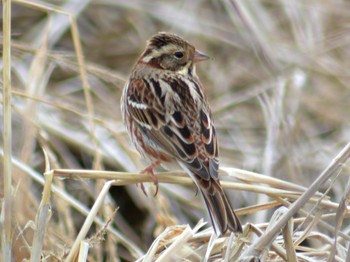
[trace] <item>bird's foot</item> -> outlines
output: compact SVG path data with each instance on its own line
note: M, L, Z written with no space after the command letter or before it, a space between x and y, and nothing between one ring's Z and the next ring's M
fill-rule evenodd
M153 169L160 165L160 161L156 161L141 171L140 173L147 174L148 174L156 187L156 191L155 192L154 197L157 195L158 191L158 179L156 175L155 176ZM141 189L146 196L148 196L145 190L145 188L142 182L140 184Z

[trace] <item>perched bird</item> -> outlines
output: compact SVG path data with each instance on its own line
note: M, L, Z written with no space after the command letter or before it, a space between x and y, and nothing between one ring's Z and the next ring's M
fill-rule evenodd
M122 115L129 134L136 148L144 158L153 163L145 170L152 175L154 167L162 163L176 162L187 172L199 189L202 194L208 210L213 227L217 235L224 235L227 231L236 232L242 232L241 223L229 203L219 180L218 170L219 164L217 139L211 111L202 90L201 84L195 70L195 64L210 58L198 50L184 39L172 33L160 32L152 37L147 43L146 48L137 61L124 88L121 101Z

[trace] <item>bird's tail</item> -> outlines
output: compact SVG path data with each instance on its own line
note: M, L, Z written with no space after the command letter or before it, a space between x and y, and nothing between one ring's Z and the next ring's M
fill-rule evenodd
M237 216L230 205L226 196L219 182L212 179L204 182L209 182L209 187L205 187L201 186L199 187L205 201L210 217L213 227L217 235L221 235L225 234L228 230L232 232L242 232L242 227L240 222Z

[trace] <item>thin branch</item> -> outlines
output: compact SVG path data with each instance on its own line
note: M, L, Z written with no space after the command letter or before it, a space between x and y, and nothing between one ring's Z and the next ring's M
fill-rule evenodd
M242 254L241 258L245 258L253 256L259 256L261 251L265 248L268 243L271 243L272 239L274 239L281 230L287 223L290 218L297 213L300 208L311 198L330 177L343 166L350 156L350 143L348 143L343 149L333 160L329 165L320 175L310 187L299 199L290 206L289 211L285 213L275 225L268 230L254 243Z
M12 165L11 161L12 153L12 131L11 124L12 126L11 105L11 0L5 0L2 2L3 8L3 115L4 127L3 134L4 156L3 168L4 186L4 201L2 209L2 214L1 223L5 223L0 227L3 229L1 233L2 237L2 241L1 241L3 261L12 261L12 256L11 252L12 244L12 201L11 191L12 179Z

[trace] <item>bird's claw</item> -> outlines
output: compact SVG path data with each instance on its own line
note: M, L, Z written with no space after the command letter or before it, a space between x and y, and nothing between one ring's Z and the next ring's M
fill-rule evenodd
M153 169L159 165L159 161L156 161L149 166L142 170L141 173L146 174L148 174L156 187L156 191L154 195L154 198L158 193L158 179L156 175L154 173ZM141 189L146 196L148 196L146 192L145 188L142 182L140 184Z

